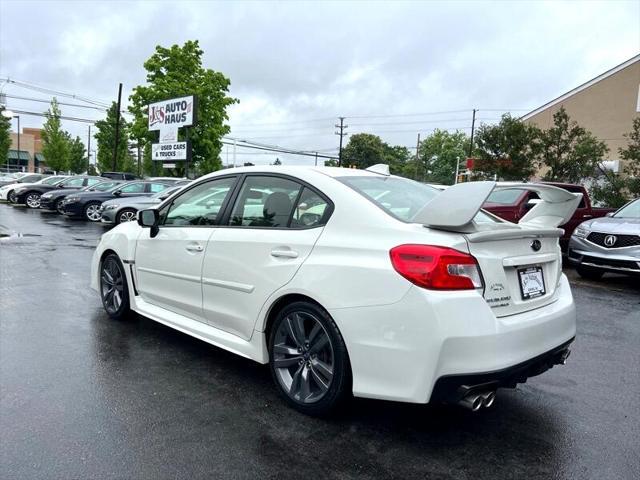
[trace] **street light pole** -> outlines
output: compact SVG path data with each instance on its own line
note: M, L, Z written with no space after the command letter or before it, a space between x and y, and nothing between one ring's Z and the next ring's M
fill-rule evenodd
M18 114L14 117L17 118L17 138L18 158L18 167L20 164L21 151L20 148L20 118ZM28 163L27 165L27 170L28 168Z

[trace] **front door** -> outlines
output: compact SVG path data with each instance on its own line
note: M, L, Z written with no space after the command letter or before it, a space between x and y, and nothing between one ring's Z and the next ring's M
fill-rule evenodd
M244 181L225 226L221 226L210 239L203 266L203 309L207 323L248 340L251 336L260 310L270 295L290 281L312 250L321 233L330 210L328 200L320 193L289 178L265 175L248 175Z
M236 181L236 176L212 179L184 191L160 211L161 220L158 234L152 239L150 229L144 229L138 238L135 259L139 295L147 302L202 322L202 298L201 275L203 260L209 239L215 230L222 205ZM216 200L210 200L214 195Z

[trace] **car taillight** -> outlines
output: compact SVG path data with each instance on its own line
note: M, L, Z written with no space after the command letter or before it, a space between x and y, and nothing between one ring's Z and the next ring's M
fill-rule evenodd
M393 267L401 275L416 285L427 289L444 290L460 290L482 288L483 284L478 263L473 256L450 248L426 245L407 244L395 247L390 250L390 256Z

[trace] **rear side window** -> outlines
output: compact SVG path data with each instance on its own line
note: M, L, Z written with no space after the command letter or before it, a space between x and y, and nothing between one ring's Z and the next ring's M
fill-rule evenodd
M166 189L168 186L167 184L157 183L151 183L150 185L150 189L149 191L153 193L157 193L162 191Z
M145 188L145 184L143 183L134 183L125 186L121 189L122 193L144 193Z
M96 184L102 181L101 179L93 178L88 178L87 181L87 186L91 186Z
M298 198L302 190L302 185L292 180L274 176L248 176L245 180L232 210L230 221L230 226L258 227L287 228L292 217L294 207L299 204Z
M326 223L326 218L329 213L329 205L326 199L325 199L309 188L305 187L296 203L290 225L291 228L305 228L314 227Z

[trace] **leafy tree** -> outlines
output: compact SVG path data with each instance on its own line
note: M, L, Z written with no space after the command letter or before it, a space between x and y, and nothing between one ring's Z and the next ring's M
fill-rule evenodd
M442 130L436 130L431 134L424 138L420 144L418 158L407 162L403 172L404 176L421 181L449 185L454 182L457 162L467 157L469 138L464 132L450 132Z
M337 160L334 159L324 160L324 166L329 167L337 167L338 163L337 164Z
M608 150L606 144L598 139L571 119L563 107L553 115L554 126L547 130L542 130L539 136L540 142L537 158L540 164L549 168L543 179L550 181L560 181L576 183L585 178L593 176Z
M58 104L57 99L54 97L46 114L46 120L43 127L42 136L42 153L45 158L47 166L54 171L64 171L68 169L69 159L69 137L68 133L62 130L60 117L61 113Z
M116 143L115 135L117 115L118 115L116 102L113 102L111 106L107 111L106 119L95 122L98 131L94 136L97 142L98 149L97 158L97 167L100 172L113 171L113 156ZM135 166L128 149L129 125L120 113L119 136L116 157L116 162L115 171L135 172Z
M72 172L77 174L85 172L87 169L87 163L85 155L86 150L84 145L78 135L74 140L68 139L69 145L69 158L68 169Z
M478 130L476 138L475 153L477 160L474 170L482 172L482 176L490 178L497 177L504 180L527 180L536 172L536 166L534 160L539 147L538 139L541 131L535 126L525 124L518 119L513 117L509 114L504 114L498 125L482 125Z
M278 159L280 158L276 158L276 159L272 165L280 165L283 163Z
M192 144L192 158L199 172L203 174L220 169L222 165L219 157L222 147L221 138L230 132L230 127L224 123L229 118L225 109L239 100L227 96L230 80L221 73L202 67L202 52L197 41L188 41L182 46L174 45L169 48L157 46L154 53L144 64L147 74L147 85L136 86L130 98L132 104L129 110L135 117L132 126L132 137L144 145L157 141L157 133L148 131L147 105L168 98L192 95L197 95L197 124L188 128L188 134ZM150 149L145 148L145 167L147 174L150 166ZM179 133L179 140L183 141L186 137L185 127Z
M396 146L391 146L384 142L379 136L366 133L359 133L351 136L349 141L343 150L342 155L342 166L363 169L373 165L381 163L388 164L392 173L401 173L405 164L409 157L409 152L406 147Z
M8 161L8 155L11 145L11 139L10 135L11 125L11 119L6 117L2 115L5 109L4 107L0 106L0 164L5 165Z
M619 149L620 158L626 162L623 165L623 175L619 175L612 171L599 166L601 176L592 189L591 193L595 200L611 207L618 208L633 198L640 196L640 117L636 117L633 121L632 126L632 131L624 136L628 141L627 147Z
M98 173L94 164L90 163L89 164L87 170L87 174L90 175L97 175Z

